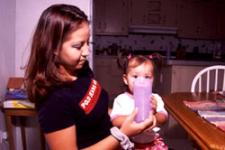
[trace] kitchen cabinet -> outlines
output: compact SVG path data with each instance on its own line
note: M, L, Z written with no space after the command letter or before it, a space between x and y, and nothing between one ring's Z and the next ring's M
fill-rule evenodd
M132 26L161 26L176 27L176 22L177 24L176 17L176 0L130 0L129 9L129 25Z
M123 74L122 70L118 67L117 62L117 57L115 56L95 56L94 59L94 71L95 77L101 84L104 89L108 92L110 100L110 102L112 102L114 98L125 90L124 84L122 78L122 74Z
M204 61L196 61L174 60L169 60L162 68L161 70L160 81L158 85L159 87L159 93L162 95L166 95L175 92L190 92L191 88L192 81L197 73L204 68L209 66L216 65L225 65L225 63L223 62L216 61L212 62ZM224 74L220 74L223 72L219 72L219 75L220 76L221 75L222 76ZM222 83L222 80L221 82L220 79L218 83ZM203 82L204 82L205 78L202 78Z
M178 18L178 33L179 37L190 38L198 38L200 31L200 23L199 23L201 19L200 13L201 11L200 9L201 7L199 3L191 3L190 1L186 1L182 0L178 2L178 13L179 11Z
M200 33L202 36L203 37L207 37L209 39L217 39L219 38L218 31L218 15L219 17L218 10L218 3L214 2L216 1L213 1L209 2L203 2L202 6L201 4L202 10L201 14L200 29L201 29Z
M162 68L162 75L160 87L160 94L165 95L175 92L189 92L191 88L191 84L194 77L201 69L205 68L205 66L193 66L173 65L169 65Z
M215 1L210 1L190 0L181 0L177 2L178 15L177 19L178 25L178 36L184 38L209 39L217 39L218 37L218 10L217 8L219 4Z
M219 12L219 18L218 21L219 19L218 28L218 33L220 38L224 40L225 40L225 2L221 3L223 4L220 4L218 8Z
M93 29L95 35L128 35L128 32L139 32L145 29L161 30L160 34L167 33L164 31L171 30L176 30L177 32L174 31L173 33L177 33L179 38L206 39L214 39L225 38L225 3L221 0L140 0L93 0ZM134 29L140 29L137 31Z
M126 0L94 0L93 3L93 24L94 34L99 35L127 35L128 33L128 1Z

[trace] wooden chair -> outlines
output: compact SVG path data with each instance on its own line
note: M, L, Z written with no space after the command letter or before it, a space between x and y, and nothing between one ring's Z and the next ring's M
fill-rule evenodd
M212 91L225 91L225 65L215 65L213 66L207 67L200 71L194 78L192 82L191 88L191 92L203 92L203 91L208 93Z

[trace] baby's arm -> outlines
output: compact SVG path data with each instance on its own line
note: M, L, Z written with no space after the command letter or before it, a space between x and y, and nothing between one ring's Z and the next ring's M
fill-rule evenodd
M120 127L125 120L128 116L129 115L133 112L131 111L134 110L134 106L131 104L133 104L128 95L126 94L121 94L117 96L114 100L112 110L110 113L110 115L112 122L114 126Z
M155 116L157 121L157 125L161 125L167 121L168 117L164 112L156 112Z
M152 105L153 113L155 116L157 121L157 125L160 125L164 123L168 120L168 114L164 107L164 104L161 98L158 94L154 94L152 97L152 103L151 103Z

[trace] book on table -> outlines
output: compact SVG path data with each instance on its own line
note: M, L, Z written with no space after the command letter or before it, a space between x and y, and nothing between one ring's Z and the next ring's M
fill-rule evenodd
M3 108L33 108L35 107L34 103L30 102L28 99L26 91L23 89L10 89L6 92L4 100L2 106L3 104Z

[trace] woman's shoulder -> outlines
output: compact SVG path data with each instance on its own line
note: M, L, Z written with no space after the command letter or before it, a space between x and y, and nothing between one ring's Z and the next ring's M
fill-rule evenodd
M85 93L87 90L90 84L91 80L90 78L81 78L79 79L66 84L61 85L56 88L50 92L48 94L45 99L45 101L44 105L48 104L61 103L61 105L66 105L66 104L70 105L74 103L85 95Z
M59 110L63 108L64 109L66 108L67 109L71 106L75 106L71 104L75 103L74 102L72 97L71 94L68 89L64 88L60 87L62 88L58 88L52 91L47 95L49 96L46 96L45 101L40 105L39 106L39 111L55 110Z

